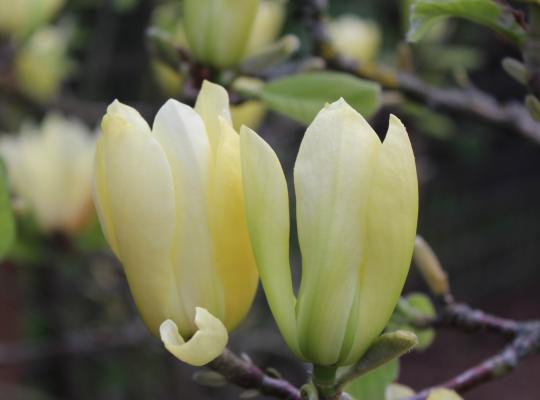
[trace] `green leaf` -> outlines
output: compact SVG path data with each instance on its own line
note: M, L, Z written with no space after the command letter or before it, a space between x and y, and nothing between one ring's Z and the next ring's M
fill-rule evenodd
M418 344L415 348L422 351L431 345L435 337L435 329L418 329L412 326L409 322L412 318L421 317L425 317L430 318L435 316L436 314L434 306L430 298L426 295L422 293L412 293L405 297L401 298L399 302L388 326L388 331L405 330L411 331L415 333L418 339Z
M7 181L6 173L4 165L0 162L0 259L3 259L13 244L15 239L16 231L15 220L12 212L9 191Z
M399 371L399 366L398 361L395 359L358 378L353 381L346 386L345 391L355 399L360 400L368 399L371 400L385 400L386 396L386 389L389 384L398 377Z
M415 42L422 38L434 24L448 17L460 17L477 23L487 27L503 35L516 43L521 44L525 39L526 33L523 29L516 21L513 15L505 11L501 5L492 0L418 0L411 6L410 28L407 36L409 41Z
M348 74L331 72L314 72L294 75L274 80L265 86L259 94L261 98L272 110L285 115L301 123L309 124L326 103L333 102L342 97L355 109L367 118L377 111L381 104L380 87L377 83L360 79Z

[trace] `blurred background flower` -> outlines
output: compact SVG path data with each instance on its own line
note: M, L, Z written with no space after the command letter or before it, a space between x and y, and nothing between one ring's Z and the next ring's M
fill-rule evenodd
M2 137L0 141L0 153L7 163L9 183L13 191L16 208L23 214L31 214L35 219L39 227L46 233L61 232L67 234L73 234L83 229L90 218L93 208L91 198L95 140L93 132L77 119L65 117L59 114L48 114L40 125L25 123L18 134Z

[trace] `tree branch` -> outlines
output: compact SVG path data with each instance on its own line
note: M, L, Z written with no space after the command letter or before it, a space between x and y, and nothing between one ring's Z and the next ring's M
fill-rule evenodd
M329 68L378 82L385 88L399 91L410 99L422 102L430 107L452 112L456 112L477 117L489 122L509 127L531 140L540 144L540 123L535 121L527 110L521 103L513 102L502 104L491 96L475 88L458 89L454 88L440 88L430 85L414 75L378 65L360 65L355 61L346 58L336 52L328 36L324 22L324 16L326 9L326 0L304 0L299 8L313 41L314 52L326 61Z
M405 400L423 400L427 398L432 390L438 387L444 387L455 391L459 393L463 393L479 385L501 377L507 374L515 369L523 359L535 354L540 353L540 322L521 323L520 332L508 347L506 347L499 353L489 358L477 365L467 370L439 385L423 390Z
M245 389L254 389L265 395L287 400L301 400L300 390L284 379L270 376L266 374L246 357L244 358L239 357L226 348L224 352L220 357L209 364L208 367L222 375L229 382Z

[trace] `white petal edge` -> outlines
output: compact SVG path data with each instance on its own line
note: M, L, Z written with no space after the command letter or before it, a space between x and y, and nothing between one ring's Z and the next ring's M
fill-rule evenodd
M209 141L214 154L216 153L221 129L220 124L220 117L224 119L229 125L232 125L231 115L229 107L229 99L227 91L221 86L205 80L198 95L195 106L195 110L202 119L205 125Z
M177 326L175 322L169 319L163 322L160 327L160 336L167 350L180 360L194 366L202 366L214 360L222 354L228 342L228 333L222 322L211 314L204 308L197 307L195 315L195 323L198 329L194 335L187 341L179 334Z

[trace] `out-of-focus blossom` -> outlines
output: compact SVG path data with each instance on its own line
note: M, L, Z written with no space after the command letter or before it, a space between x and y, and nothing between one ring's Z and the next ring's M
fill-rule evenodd
M331 42L337 52L360 63L374 61L378 54L381 42L381 34L380 30L375 22L366 20L353 15L344 15L329 22L329 33Z
M40 30L33 34L18 52L15 59L15 75L18 88L26 95L35 100L41 102L46 102L57 95L61 87L63 81L70 71L71 63L67 55L67 51L69 36L69 29L63 26L49 26Z
M17 136L6 136L0 139L0 152L7 164L9 181L17 203L22 205L23 211L33 215L39 227L46 233L59 232L74 234L81 230L89 220L92 213L92 178L95 141L93 133L81 122L75 119L69 119L57 114L49 114L40 126L25 124Z
M281 30L285 14L285 0L184 0L184 22L191 53L200 61L219 68L227 68L235 66L248 55L259 52L266 46L273 42Z
M17 38L22 38L35 29L51 20L58 11L63 5L66 0L0 0L0 34L12 35Z
M254 24L253 24L247 45L245 54L248 56L257 53L275 41L281 33L286 15L286 0L261 0L256 15Z

